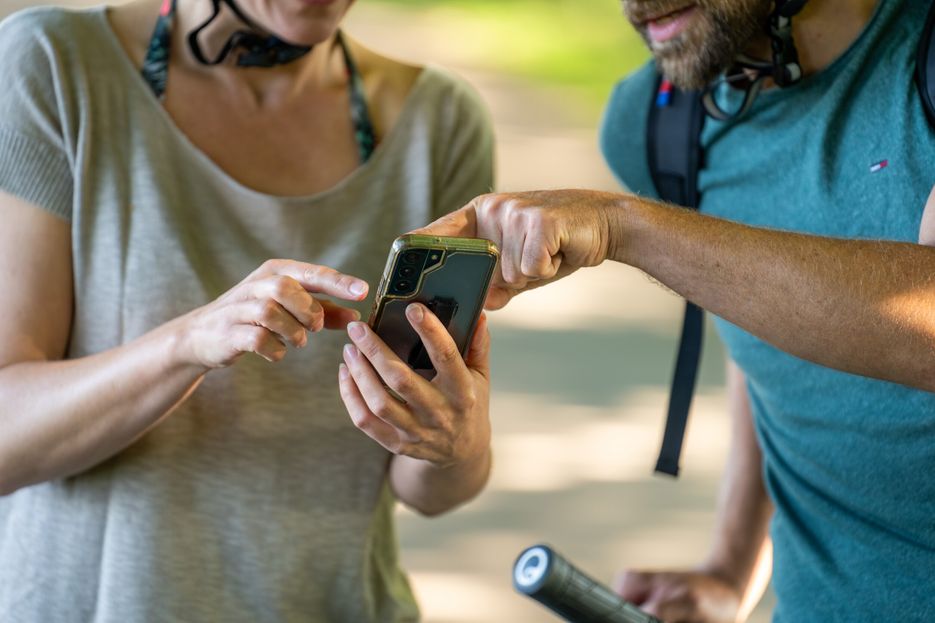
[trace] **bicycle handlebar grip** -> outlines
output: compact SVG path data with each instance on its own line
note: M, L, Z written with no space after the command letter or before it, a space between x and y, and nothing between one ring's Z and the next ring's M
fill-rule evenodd
M516 590L529 596L572 623L663 623L659 619L647 614L623 599L607 587L588 576L547 545L538 545L525 549L518 557L513 570L513 583Z

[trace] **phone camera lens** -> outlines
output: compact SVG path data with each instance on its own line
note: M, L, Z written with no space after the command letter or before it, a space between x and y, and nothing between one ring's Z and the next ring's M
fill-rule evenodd
M422 258L422 254L417 251L410 251L405 253L402 258L404 263L409 264L415 264L419 262Z
M410 291L412 288L412 283L407 280L401 280L395 283L394 288L398 293L404 293Z
M416 270L413 266L403 266L399 271L399 275L406 278L411 277L415 274Z

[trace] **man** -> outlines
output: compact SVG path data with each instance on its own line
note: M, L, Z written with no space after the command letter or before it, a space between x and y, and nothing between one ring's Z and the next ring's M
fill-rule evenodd
M611 98L602 132L602 147L611 168L634 194L574 190L488 195L429 227L433 233L486 236L502 245L502 276L488 302L498 308L516 294L609 259L633 265L719 317L717 325L730 353L729 387L734 436L711 553L697 571L668 573L628 573L618 587L622 594L667 621L733 621L769 526L775 552L773 580L778 600L774 621L935 621L935 407L935 292L935 227L935 207L924 208L935 177L935 140L913 81L916 51L930 3L913 0L810 0L791 23L804 79L783 89L767 86L742 117L725 121L708 119L701 139L707 160L699 178L700 214L658 202L647 164L645 134L657 68L680 88L700 88L732 68L739 55L769 60L773 44L765 28L774 7L772 0L622 0L626 15L647 41L656 61L619 84ZM720 102L735 102L741 93L721 85L712 91Z

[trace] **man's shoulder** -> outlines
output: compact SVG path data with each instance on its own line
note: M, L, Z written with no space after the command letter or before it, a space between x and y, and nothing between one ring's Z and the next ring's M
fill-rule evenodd
M654 87L658 76L654 60L650 60L637 69L617 82L611 94L608 107L630 107L635 105L647 107L652 98L651 91Z
M639 194L653 197L657 196L648 165L646 140L648 119L657 76L655 64L650 61L616 84L611 94L605 110L600 132L600 146L606 162L619 181L629 190Z

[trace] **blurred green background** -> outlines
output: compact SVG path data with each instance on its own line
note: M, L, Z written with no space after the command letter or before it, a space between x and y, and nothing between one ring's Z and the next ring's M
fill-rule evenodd
M557 620L538 605L512 591L511 565L523 547L547 541L592 575L608 583L623 567L686 567L698 564L707 550L718 482L725 458L729 428L725 410L723 351L710 328L679 481L653 477L683 302L627 266L605 264L520 297L490 317L493 373L491 405L495 461L490 487L466 507L441 518L424 519L400 508L398 517L403 558L429 623L531 623ZM357 0L344 25L349 34L378 51L410 62L443 66L470 81L489 107L497 136L497 186L499 190L569 187L621 190L602 161L596 140L603 104L614 83L649 58L639 37L625 21L618 0ZM85 7L97 0L0 0L0 16L41 3ZM769 593L749 620L768 622L773 600Z
M625 25L620 3L614 0L378 0L383 4L430 14L441 23L456 23L465 37L487 41L491 44L471 48L474 63L499 71L573 89L581 92L584 105L594 111L602 107L608 87L648 58L647 50L634 30Z

